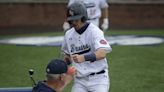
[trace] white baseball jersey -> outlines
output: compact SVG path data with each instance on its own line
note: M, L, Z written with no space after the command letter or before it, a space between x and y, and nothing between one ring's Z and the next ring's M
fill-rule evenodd
M83 54L83 55L92 53L96 51L97 49L102 48L106 49L107 52L110 52L112 50L109 44L104 37L104 33L98 27L91 23L89 23L89 24L85 31L81 34L77 33L74 28L72 28L65 33L64 42L63 40L62 50L66 53L71 55L74 54ZM73 64L77 70L77 76L80 77L84 77L94 72L99 72L103 70L108 68L108 66L106 58L101 60L93 62L85 61L81 63L77 63L73 62Z
M104 8L108 7L108 4L106 0L69 0L68 6L74 2L80 2L84 3L87 9L88 17L88 21L98 26L99 26L99 19L101 16L101 9Z

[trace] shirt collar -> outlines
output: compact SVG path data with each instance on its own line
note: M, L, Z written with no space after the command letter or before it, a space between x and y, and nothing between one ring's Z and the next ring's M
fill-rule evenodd
M77 30L76 31L77 33L81 35L87 28L89 25L89 23L85 23L84 26Z

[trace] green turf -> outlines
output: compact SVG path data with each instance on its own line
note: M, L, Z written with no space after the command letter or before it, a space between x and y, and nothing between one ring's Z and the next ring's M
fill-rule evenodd
M128 46L114 46L113 48L113 52L109 55L111 62L110 61L111 77L111 92L154 92L162 92L163 89L164 91L164 72L163 74L164 66L164 56L163 58L164 52L164 43L163 45L157 46L132 46L134 47Z
M111 83L110 92L163 92L164 88L164 54L164 44L160 44L162 45L150 46L112 46L113 50L112 53L111 53L107 55L107 59L109 60L110 67L110 71ZM50 59L54 58L58 58L60 55L60 48L58 47L44 47L26 46L4 45L0 45L0 87L20 87L31 86L31 82L28 75L28 69L32 68L36 71L35 72L34 76L35 80L41 80L45 78L44 75L45 75L44 70L46 65ZM108 35L129 34L148 35L157 35L164 36L164 31L162 30L145 30L147 31L141 30L137 31L133 30L122 30L124 31L118 30L113 30L105 34ZM37 35L60 35L64 33L47 33L45 34L29 34L30 36ZM70 92L70 87L71 89L72 83L65 88L64 92ZM10 36L0 36L2 38L19 36L23 36L25 35L14 35ZM25 36L28 36L27 33Z
M45 66L48 62L50 59L59 57L61 55L55 52L59 52L60 49L59 48L51 47L39 47L27 46L23 46L5 45L0 45L0 52L1 50L0 59L0 78L1 84L0 82L0 87L11 86L29 86L30 82L28 74L28 69L33 68L35 71L35 76L37 80L43 79L44 75L43 73L44 71Z

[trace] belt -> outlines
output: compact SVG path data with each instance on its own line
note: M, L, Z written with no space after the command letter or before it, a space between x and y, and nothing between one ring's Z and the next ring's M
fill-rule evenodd
M102 71L94 73L88 74L91 75L93 76L93 75L105 73L105 70L102 70Z

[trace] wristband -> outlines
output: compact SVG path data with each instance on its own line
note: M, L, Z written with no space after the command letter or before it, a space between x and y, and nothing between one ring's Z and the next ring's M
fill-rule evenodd
M96 57L95 53L91 53L91 54L84 55L84 57L85 61L89 61L93 62L96 61Z

